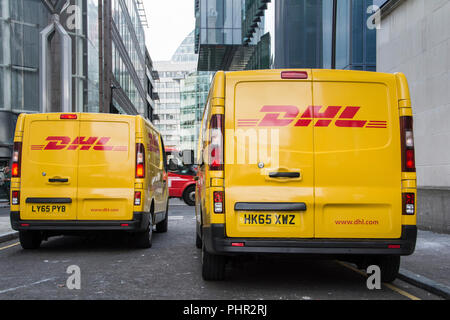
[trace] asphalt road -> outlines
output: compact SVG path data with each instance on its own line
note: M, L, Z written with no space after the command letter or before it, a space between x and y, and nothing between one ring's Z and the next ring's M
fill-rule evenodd
M232 261L227 267L227 279L223 282L204 282L201 277L201 253L194 245L195 222L193 208L182 205L178 200L172 200L170 208L169 233L164 234L154 234L153 248L145 250L133 249L121 236L103 236L95 238L62 237L52 238L36 251L23 251L16 241L0 244L0 299L214 299L269 299L322 300L326 299L401 300L408 300L416 298L433 300L438 298L424 291L398 280L391 286L383 285L381 290L367 290L365 277L333 260L314 260L295 258L268 258L246 261ZM81 272L81 290L69 290L65 284L69 276L66 272L70 265L79 265Z
M3 203L0 203L0 217L9 217L10 213L9 207L3 207Z

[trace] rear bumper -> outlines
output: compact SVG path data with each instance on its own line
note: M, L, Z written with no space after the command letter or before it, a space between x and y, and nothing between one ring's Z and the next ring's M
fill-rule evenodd
M215 254L226 255L249 254L297 254L330 255L398 255L405 256L413 254L415 248L417 236L417 226L403 226L402 231L402 237L399 239L266 239L244 238L227 238L225 235L225 225L220 224L216 224L209 227L203 227L203 232L202 239L208 252ZM232 243L244 243L243 247L232 246Z
M50 220L46 221L42 220L20 220L20 212L11 212L10 215L11 225L14 230L19 231L33 230L34 231L55 231L59 232L72 231L123 231L134 232L145 231L149 225L150 217L149 213L134 212L132 220L122 221L85 221L87 220L79 221L68 221Z

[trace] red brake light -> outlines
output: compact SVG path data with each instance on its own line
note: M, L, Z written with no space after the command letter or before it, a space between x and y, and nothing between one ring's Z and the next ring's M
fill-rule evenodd
M76 120L77 118L77 114L62 114L60 117L61 120Z
M144 178L145 176L145 172L143 164L137 164L136 175L137 178Z
M407 149L406 152L406 168L409 170L415 170L415 154L414 149Z
M21 176L21 159L22 147L22 143L20 142L15 142L14 145L13 150L12 163L11 176L14 178L20 178Z
M223 114L216 114L212 116L210 124L210 150L209 169L212 171L221 171L224 169L223 162L224 164L223 149Z
M11 204L14 205L19 205L20 203L20 192L18 191L12 191Z
M231 246L236 247L245 247L245 243L232 243Z
M19 175L19 168L18 163L13 163L12 168L12 176L14 177L18 177Z
M413 193L404 193L403 196L403 215L415 215L415 194Z
M140 206L141 204L141 192L137 191L135 193L134 201L134 205L136 206Z
M137 143L136 146L136 178L140 179L145 178L145 149L143 144L141 143Z
M214 202L214 213L224 213L224 192L222 191L216 191L213 196Z
M308 79L308 73L305 71L285 71L281 73L281 78L284 79Z
M400 118L401 126L401 135L402 157L402 172L416 172L415 157L414 137L413 132L413 118L410 116L405 116Z

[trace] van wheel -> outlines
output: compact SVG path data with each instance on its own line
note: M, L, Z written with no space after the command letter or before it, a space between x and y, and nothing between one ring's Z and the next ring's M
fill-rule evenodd
M167 203L165 214L165 216L164 220L156 224L156 232L160 233L164 233L168 231L168 224L169 204Z
M206 251L204 243L202 249L202 276L205 281L220 281L224 280L225 276L225 272L226 258L225 256L211 254Z
M23 249L31 250L39 248L41 244L42 240L42 236L40 232L38 231L19 231L19 235L20 243Z
M400 260L401 260L400 256L383 256L378 259L378 264L376 264L380 267L381 271L381 281L385 283L390 283L394 281L398 276L399 271L400 267Z
M134 234L134 243L136 248L145 249L152 248L152 244L153 226L150 224L147 230L143 232L139 232Z
M186 189L183 194L183 199L187 205L191 206L195 206L195 185L192 185L187 188Z

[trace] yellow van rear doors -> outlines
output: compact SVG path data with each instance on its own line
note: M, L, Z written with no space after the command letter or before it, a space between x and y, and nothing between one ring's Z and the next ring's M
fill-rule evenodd
M80 133L79 150L78 193L79 204L78 215L78 220L131 220L133 216L134 185L135 177L135 140L134 136L135 128L135 117L115 119L110 115L82 114L80 121Z
M77 173L78 163L78 150L67 150L74 139L79 135L79 125L77 119L61 119L62 115L56 114L49 115L34 115L25 117L22 158L21 198L25 201L25 208L21 208L21 220L77 220L77 193L78 177Z
M304 109L312 103L312 90L311 77L306 72L307 79L283 79L279 70L251 73L231 73L227 75L225 141L225 191L226 207L225 212L227 237L288 238L312 238L314 234L314 201L313 130L312 126L302 126L296 122Z
M313 71L314 80L313 89L313 102L316 107L314 123L315 233L316 238L399 238L401 234L401 215L402 209L401 186L401 155L398 107L395 95L396 90L395 77L391 75L355 72L332 72L324 70Z

